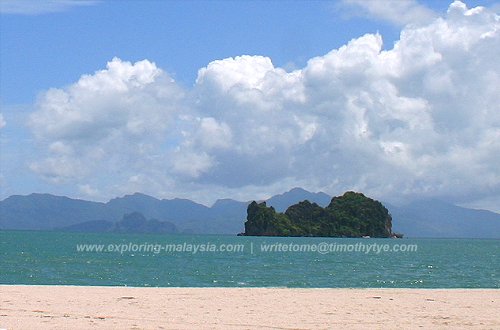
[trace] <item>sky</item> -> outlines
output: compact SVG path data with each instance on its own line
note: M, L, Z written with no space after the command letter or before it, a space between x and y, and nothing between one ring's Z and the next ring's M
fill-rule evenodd
M15 194L46 193L99 201L138 192L161 198L187 198L209 205L221 197L242 200L263 199L296 187L337 195L351 189L384 201L399 203L415 199L435 198L461 205L500 212L500 60L500 2L481 0L460 2L403 0L275 1L174 1L0 0L0 200Z

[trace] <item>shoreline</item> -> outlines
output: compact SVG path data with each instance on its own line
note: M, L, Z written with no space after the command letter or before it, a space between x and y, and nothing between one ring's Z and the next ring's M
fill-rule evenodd
M0 285L0 329L56 329L60 328L87 329L91 327L99 329L191 329L195 328L212 329L317 329L336 328L357 329L369 327L400 328L436 327L488 329L500 328L500 289L449 289L335 288L176 288L101 286L6 285Z
M290 290L404 290L427 291L425 290L434 291L451 291L455 290L460 291L500 291L500 288L480 287L469 288L461 287L450 287L426 288L404 287L397 288L383 287L296 287L274 286L236 287L238 286L230 287L220 287L216 286L212 287L202 286L197 287L195 286L132 286L102 285L87 285L65 284L0 284L0 289L3 287L59 287L78 288L82 287L89 288L99 288L148 289L213 289L217 290L222 289L226 289L230 290L235 289L267 289Z

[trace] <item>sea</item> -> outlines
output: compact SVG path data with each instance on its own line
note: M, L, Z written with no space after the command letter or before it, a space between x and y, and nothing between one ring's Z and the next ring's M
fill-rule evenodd
M256 237L213 235L175 235L17 231L0 231L0 284L157 287L278 287L301 288L500 288L500 240L464 239L399 239L355 238Z

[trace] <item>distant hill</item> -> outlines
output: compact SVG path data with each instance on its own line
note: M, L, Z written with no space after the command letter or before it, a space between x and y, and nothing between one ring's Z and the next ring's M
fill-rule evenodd
M133 212L128 214L125 214L121 220L115 223L112 229L113 232L126 233L147 233L166 234L170 234L177 233L177 229L175 225L169 222L161 221L154 219L147 220L141 213L137 212Z
M322 207L328 206L332 198L332 197L322 192L316 193L312 193L301 188L293 188L293 189L285 193L278 195L272 197L266 201L266 206L272 206L278 212L283 212L290 206L298 203L302 201L307 200L312 203L315 203Z
M210 207L185 199L157 199L147 195L137 193L113 199L106 203L93 202L46 194L33 194L25 196L11 196L0 202L0 229L41 230L51 230L78 225L88 222L85 226L106 229L106 222L114 224L122 219L124 215L136 212L143 214L144 218L173 223L179 233L221 234L236 234L244 231L248 202L242 202L229 199L218 200ZM384 203L392 216L393 231L402 233L407 237L443 237L500 238L500 214L487 211L470 209L435 200L420 200L400 207ZM304 200L308 200L324 207L330 203L331 197L323 193L312 193L300 188L295 188L288 192L272 197L266 201L268 206L272 206L279 212L283 212L290 206Z
M114 218L104 203L91 202L46 194L31 194L27 196L11 196L0 202L0 228L7 229L36 230L57 228L77 224L86 221L94 221L112 219Z
M71 232L104 232L127 233L144 233L167 234L173 234L177 233L177 229L175 225L169 222L160 221L155 219L147 220L140 212L133 212L128 214L125 214L121 220L115 223L108 221L89 221L61 228L56 228L55 230Z
M112 232L115 225L115 223L109 221L101 220L91 220L93 221L88 221L58 228L52 229L56 231L71 232L97 233L100 232Z
M51 230L65 228L65 230L84 230L90 228L106 230L109 225L105 222L114 223L120 221L125 214L139 212L147 218L171 223L176 226L178 232L212 234L235 234L243 230L247 203L228 199L217 201L211 208L186 199L161 200L139 193L113 199L106 203L93 202L46 194L33 194L26 196L11 196L0 202L0 229L33 230Z
M404 233L408 237L420 237L437 238L441 237L458 238L489 238L500 239L500 214L484 210L478 210L461 207L437 200L429 200L423 200L415 201L401 207L387 205L394 220L393 225L395 231Z

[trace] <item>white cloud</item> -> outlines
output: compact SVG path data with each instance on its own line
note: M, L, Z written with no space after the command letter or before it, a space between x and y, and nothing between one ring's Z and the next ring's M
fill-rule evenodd
M99 2L98 1L88 0L42 0L44 1L36 0L0 0L0 13L5 14L35 15L36 15L66 11L72 7L93 5Z
M100 195L98 190L96 189L95 189L88 184L83 184L78 186L80 192L86 197L97 197Z
M107 64L107 69L97 72L93 75L82 76L78 82L64 89L51 89L41 96L37 103L38 110L31 115L29 124L36 138L47 146L48 158L30 165L34 171L55 181L81 180L85 175L108 174L99 172L104 169L113 175L123 175L125 169L132 171L143 171L163 157L157 148L168 134L168 128L175 124L174 117L181 109L178 105L184 94L171 78L150 61L143 61L133 64L116 58Z
M215 119L211 117L207 117L200 120L200 126L197 133L197 143L199 143L205 148L209 149L220 148L224 149L230 147L232 143L232 137L231 128L225 123L218 123Z
M0 129L1 129L6 126L7 123L6 122L3 116L4 115L0 113Z
M183 151L174 153L173 157L173 173L175 173L188 176L188 177L196 179L203 173L208 171L213 165L213 160L207 153L203 152L190 152Z
M485 195L500 196L500 94L500 65L496 58L500 50L500 18L486 9L469 9L456 1L445 16L423 25L405 27L393 49L382 51L382 36L368 34L326 54L309 60L304 68L290 72L274 66L270 59L262 56L243 56L215 61L200 69L193 89L183 90L168 75L149 61L130 63L115 59L103 70L87 76L67 88L49 90L40 99L30 124L37 139L47 152L47 157L31 165L32 169L54 181L80 185L81 190L110 197L127 192L140 191L163 197L183 196L209 202L219 197L235 196L242 199L281 192L294 186L336 193L355 188L378 198L389 199L395 196L438 196L477 204Z
M401 26L409 24L424 24L430 22L438 15L430 9L414 0L343 0L344 7L352 10L352 15L361 15L373 19L377 19L384 20L396 25Z

